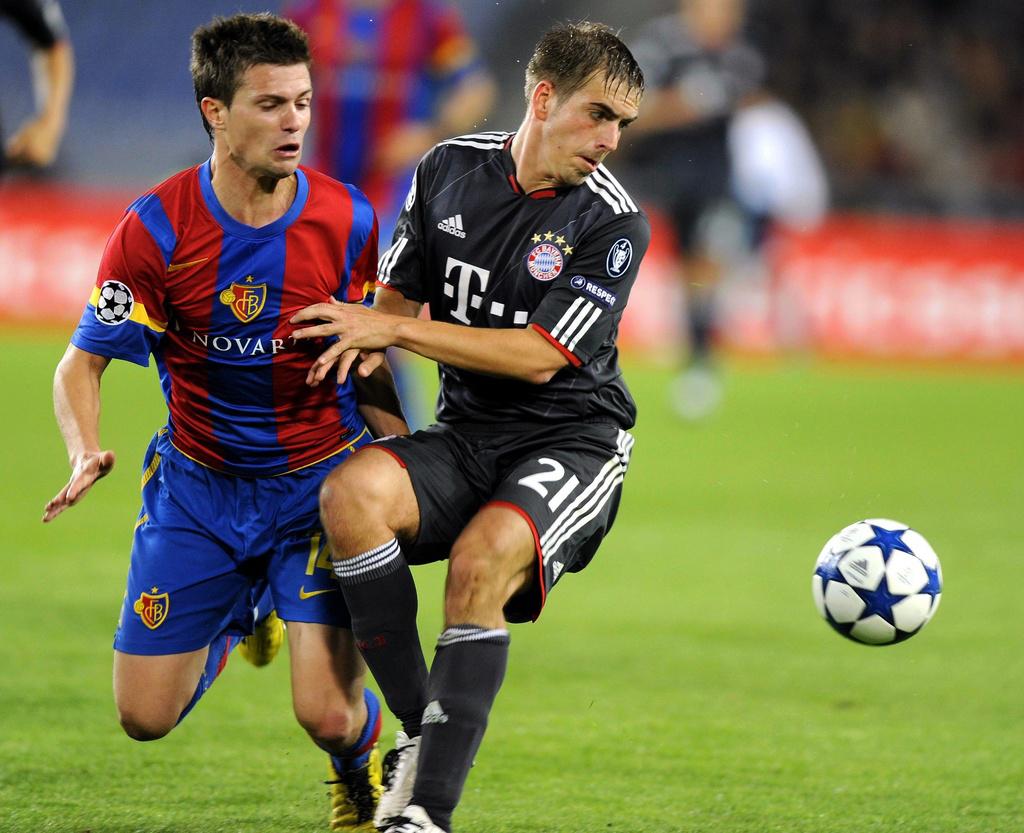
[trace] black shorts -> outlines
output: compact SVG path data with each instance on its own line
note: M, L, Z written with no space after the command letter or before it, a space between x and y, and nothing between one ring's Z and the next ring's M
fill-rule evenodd
M534 534L539 580L509 601L504 612L509 622L537 620L548 593L564 572L580 572L590 561L614 522L634 440L631 434L611 424L534 425L509 427L490 424L435 425L408 436L384 439L366 447L389 451L408 470L419 508L420 528L416 541L402 543L409 564L427 563L447 558L454 541L484 504L501 504L518 512L529 524Z

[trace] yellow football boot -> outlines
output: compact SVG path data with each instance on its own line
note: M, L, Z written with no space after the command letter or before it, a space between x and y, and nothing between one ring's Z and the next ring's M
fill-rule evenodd
M374 814L382 793L382 764L378 747L375 743L372 749L367 764L360 768L338 773L328 757L329 780L325 782L331 786L331 806L330 831L352 831L360 833L377 833L373 821Z
M237 648L240 655L251 664L257 667L265 666L273 660L279 651L285 639L285 623L277 616L276 611L271 610L270 614L256 624L254 633L247 637L243 638Z

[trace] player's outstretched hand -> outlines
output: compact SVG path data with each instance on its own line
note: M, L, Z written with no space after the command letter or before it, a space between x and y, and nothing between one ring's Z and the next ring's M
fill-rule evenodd
M343 384L354 364L359 361L357 371L361 377L367 377L383 363L384 357L382 350L392 344L394 316L379 313L360 304L341 304L333 300L328 303L316 304L305 308L290 319L291 323L326 322L294 330L292 337L297 340L314 338L337 337L337 341L328 347L314 362L307 375L307 384L314 386L321 383L335 364L338 383Z
M82 499L97 480L107 475L113 468L116 456L112 450L83 453L76 461L70 479L57 495L46 504L42 521L47 524L66 509L74 505Z

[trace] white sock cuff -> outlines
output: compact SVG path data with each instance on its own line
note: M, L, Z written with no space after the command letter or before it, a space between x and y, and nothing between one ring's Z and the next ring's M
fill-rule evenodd
M352 558L334 562L333 571L340 583L344 585L362 583L391 574L399 569L404 562L398 541L394 537L390 541Z
M488 629L473 625L458 625L446 628L438 638L437 647L442 648L456 643L473 642L508 643L511 635L507 629Z

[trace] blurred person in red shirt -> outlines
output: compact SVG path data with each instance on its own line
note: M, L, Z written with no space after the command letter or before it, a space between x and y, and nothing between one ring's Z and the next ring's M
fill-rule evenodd
M311 40L317 115L314 137L313 165L337 179L357 185L368 197L380 217L382 242L387 243L419 158L439 140L481 128L494 99L495 87L483 65L455 7L445 0L298 0L286 6L286 14L306 30Z
M382 249L387 247L419 159L439 140L483 129L497 90L464 26L460 13L448 0L294 0L285 6L285 13L309 33L313 57L313 80L316 91L312 165L337 179L358 186L373 204L379 218ZM428 407L400 355L389 350L389 358L411 426L416 427Z

